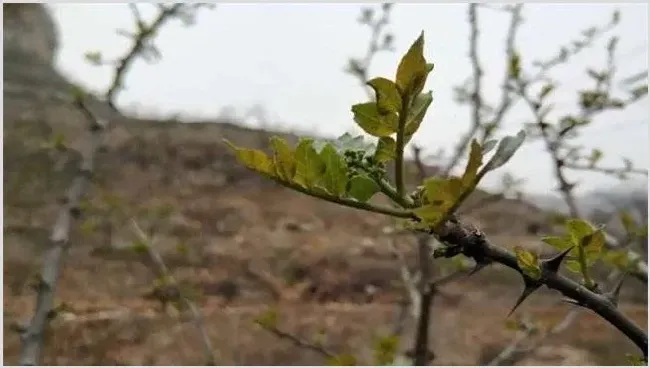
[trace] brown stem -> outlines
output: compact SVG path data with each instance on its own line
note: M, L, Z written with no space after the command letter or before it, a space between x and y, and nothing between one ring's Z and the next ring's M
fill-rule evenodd
M641 349L645 357L647 357L647 333L628 318L623 315L609 299L602 295L590 290L576 282L555 272L549 272L545 271L539 280L535 281L538 285L545 285L549 288L558 291L568 298L593 311L619 330ZM460 252L469 257L473 258L478 262L492 261L506 266L516 271L526 278L525 274L518 265L516 257L510 252L491 243L481 231L472 226L462 224L456 219L447 222L437 234L439 240L460 248Z

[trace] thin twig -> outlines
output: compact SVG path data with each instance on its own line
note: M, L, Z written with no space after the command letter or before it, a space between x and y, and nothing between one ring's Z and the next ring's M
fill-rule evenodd
M161 11L151 25L145 26L142 22L141 18L135 18L139 28L139 31L131 47L125 55L117 61L117 67L112 78L113 82L106 93L106 99L108 104L113 110L117 110L115 103L115 98L118 91L123 87L125 75L133 63L146 46L146 42L154 36L164 23L179 11L184 4L182 3L177 3L169 7L161 7ZM137 8L134 4L131 9L137 13Z
M373 60L377 53L381 51L390 51L391 49L390 44L379 45L379 40L382 34L388 37L392 37L392 35L383 33L384 29L389 23L390 19L389 18L392 5L391 3L386 3L382 5L382 16L375 22L370 21L366 24L371 28L371 34L366 54L361 61L353 59L349 62L354 63L354 68L347 71L358 79L364 91L370 100L373 100L375 96L373 91L367 84L369 77L369 70Z
M146 249L149 258L153 266L152 270L159 279L165 280L167 286L173 287L177 292L178 300L186 308L190 311L194 323L201 334L206 360L206 364L211 365L216 365L217 360L209 335L205 326L203 315L193 302L178 289L178 284L174 279L159 253L153 248L153 242L139 226L135 220L132 220L132 225L134 232Z
M470 39L469 54L472 67L472 91L470 95L472 111L471 118L471 125L468 132L464 134L457 144L447 165L442 171L444 176L449 176L460 161L470 142L477 133L482 133L481 142L488 140L502 122L513 101L508 85L511 79L510 70L510 64L515 52L515 42L517 32L521 23L521 15L522 4L517 4L507 11L512 15L506 38L505 56L506 58L502 91L499 104L494 115L486 124L481 117L481 112L484 106L484 102L482 94L482 79L483 71L479 60L478 49L478 43L479 33L477 8L478 4L469 4Z
M614 175L618 176L629 173L643 175L648 176L648 169L622 168L607 168L594 166L586 164L572 163L565 163L565 167L569 169L585 171L590 171L603 173L609 175Z
M296 336L292 334L281 330L276 327L268 326L263 326L258 323L262 328L271 333L282 339L285 339L293 343L295 346L316 352L326 358L330 359L335 358L337 354L327 349L321 345L307 341Z
M515 355L526 354L530 354L539 348L545 340L557 335L568 328L577 317L580 311L576 306L563 317L563 319L546 332L536 339L525 349L522 345L538 333L534 326L529 326L525 322L524 330L519 332L506 348L501 351L496 357L486 364L488 366L511 365L515 363Z

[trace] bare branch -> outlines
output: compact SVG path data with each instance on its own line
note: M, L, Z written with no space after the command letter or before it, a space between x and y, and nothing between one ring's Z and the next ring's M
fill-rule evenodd
M511 16L510 24L507 32L505 52L506 60L500 100L495 112L489 122L484 122L481 116L485 104L482 94L482 79L483 71L479 60L478 49L478 39L479 35L477 10L478 4L469 4L470 39L470 59L473 71L472 80L472 90L470 97L472 112L471 126L458 143L447 165L442 171L447 177L460 161L471 140L479 132L482 136L480 141L485 142L490 138L502 122L506 113L514 102L508 85L511 79L511 63L515 55L515 47L516 35L522 20L521 15L522 4L517 4L506 10Z
M272 326L263 325L256 322L260 327L282 339L286 339L298 347L313 351L321 355L325 358L330 359L336 357L336 353L332 352L321 345L316 343L310 342L300 338L292 334Z
M170 7L160 6L161 11L151 25L147 26L143 23L135 4L131 8L136 16L136 21L139 31L135 38L131 47L123 57L118 60L111 84L106 95L106 99L109 105L113 110L117 110L115 103L115 98L117 93L123 86L126 73L130 68L137 56L141 54L149 40L154 37L163 24L179 11L184 3L176 3Z
M527 347L521 346L528 340L537 334L537 328L527 321L523 321L523 328L505 349L500 352L496 357L485 365L489 366L510 365L516 363L513 359L515 355L524 353L529 355L540 347L542 342L560 333L569 327L580 313L576 306L571 311L566 314L564 318L549 330L533 341L529 343Z
M369 8L362 11L361 23L369 26L371 31L371 35L364 58L360 60L354 58L349 60L349 65L346 71L358 79L362 87L370 100L374 99L374 94L371 88L366 84L369 79L369 70L373 60L377 54L382 51L392 51L393 34L384 31L390 21L390 13L393 3L384 3L381 7L381 16L376 20L372 20L372 9ZM379 42L383 36L383 42Z
M35 311L29 325L21 337L23 345L19 361L20 365L38 365L43 345L43 335L48 323L50 313L54 308L54 298L56 290L56 285L69 247L70 233L74 222L81 217L80 203L87 193L94 170L96 153L102 141L102 133L106 127L107 122L100 122L79 98L74 102L88 118L90 125L90 138L86 151L82 153L82 160L80 168L69 189L57 219L52 230L49 247L45 251L40 279L37 288L37 297Z
M153 268L152 270L160 280L165 280L166 286L174 289L177 301L181 302L183 306L189 310L197 329L200 331L205 353L205 361L207 365L217 365L217 359L209 336L205 327L205 322L202 313L195 305L180 289L168 269L159 253L153 248L153 242L139 226L135 220L132 220L132 227L141 244L145 245L146 251Z
M622 168L608 168L576 163L565 163L565 167L569 169L598 172L609 175L619 176L631 173L641 175L648 176L648 169Z

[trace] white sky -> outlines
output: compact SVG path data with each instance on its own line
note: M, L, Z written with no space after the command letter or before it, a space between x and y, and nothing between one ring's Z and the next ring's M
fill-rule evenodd
M219 116L232 106L239 116L255 105L263 106L271 123L277 127L335 135L357 130L353 125L349 106L364 100L365 95L357 81L343 71L349 57L364 55L370 30L356 23L361 4L219 4L215 10L201 10L193 27L185 28L177 21L169 22L155 41L163 55L163 61L152 65L138 62L127 77L127 87L118 101L123 108L136 108L143 113L167 116L178 113L200 119ZM371 75L392 77L399 57L423 29L426 37L425 51L427 59L437 64L426 87L434 91L434 101L415 141L430 152L451 148L469 125L469 109L453 103L452 88L469 76L467 4L395 4L390 28L394 34L397 53L380 53L371 69ZM519 33L517 45L526 62L555 55L558 49L589 26L609 21L616 6L620 9L622 23L611 35L619 35L619 73L623 77L648 69L648 4L529 4L524 7L525 22ZM61 42L57 66L67 77L99 91L105 90L111 76L110 69L91 66L82 58L85 51L100 50L106 58L121 55L128 46L128 40L114 31L118 28L133 29L131 14L126 4L49 4L58 24ZM582 140L588 148L599 147L606 153L603 165L620 165L621 157L629 157L638 167L649 168L648 98L623 111L603 114L586 131ZM485 69L486 97L495 104L504 64L503 47L508 18L505 13L480 8L480 57ZM552 74L564 84L554 98L558 113L575 111L576 90L586 85L585 68L605 66L604 40ZM530 144L520 150L501 172L507 171L526 179L525 189L542 194L555 186L549 159L539 144ZM530 116L524 106L519 106L509 114L501 134L515 133ZM571 178L578 178L584 191L618 182L602 175L578 173ZM497 184L501 174L495 173L485 178L487 187ZM149 5L141 5L143 15L151 14Z

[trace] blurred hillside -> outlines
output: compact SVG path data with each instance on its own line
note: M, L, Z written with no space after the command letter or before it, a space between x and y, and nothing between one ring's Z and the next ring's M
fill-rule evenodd
M57 291L58 299L70 305L63 319L55 321L43 364L101 364L106 365L199 364L201 358L191 324L162 312L156 302L147 298L153 278L139 255L126 248L136 240L128 225L133 217L146 226L151 225L151 212L166 206L173 209L156 234L156 246L177 278L200 292L200 300L211 334L225 364L321 364L320 357L302 351L254 327L249 320L266 306L281 303L288 328L306 335L325 327L332 349L356 347L365 355L374 335L390 328L396 304L403 296L398 267L388 247L392 239L381 231L392 223L385 217L369 215L322 202L282 189L237 164L222 142L223 137L243 146L264 147L270 134L280 134L293 141L294 135L243 128L231 121L195 122L136 119L114 113L99 100L92 100L91 109L112 124L99 159L99 167L82 225L73 234L69 258ZM4 295L5 321L27 318L33 309L34 292L28 287L40 265L40 255L56 215L58 203L74 175L87 136L86 121L69 99L70 84L53 69L52 60L57 48L56 28L42 5L4 4L4 248ZM445 286L446 297L437 304L436 330L451 331L434 340L439 356L435 364L477 364L508 342L513 333L503 329L504 317L521 287L516 275L495 267L471 278L464 278ZM522 363L575 365L622 362L621 351L635 351L622 336L601 321L585 314L570 333L548 344L555 348L534 354ZM526 202L500 198L464 215L505 247L521 245L543 250L535 233L552 233L549 214ZM556 295L542 294L526 310L538 312L547 323L560 319L568 308L556 305ZM644 297L629 292L624 308L636 321L646 319ZM4 359L14 363L19 347L18 335L5 327ZM398 244L412 261L414 239L408 237ZM479 191L465 204L470 208L492 194ZM50 146L62 140L70 150L60 152ZM589 329L590 340L582 338Z

